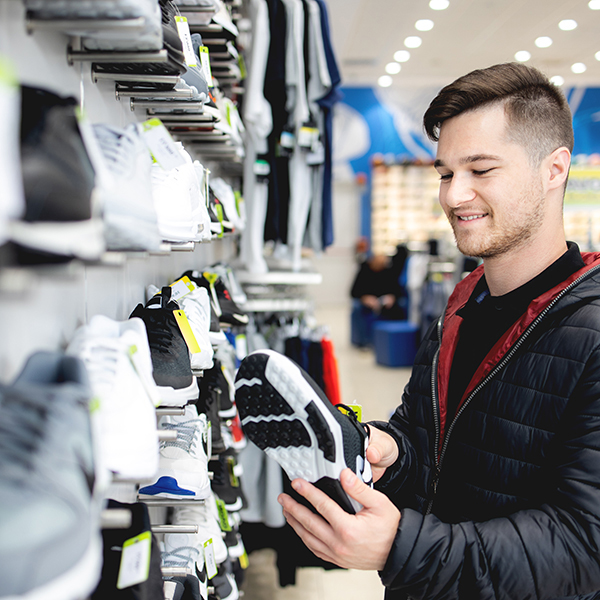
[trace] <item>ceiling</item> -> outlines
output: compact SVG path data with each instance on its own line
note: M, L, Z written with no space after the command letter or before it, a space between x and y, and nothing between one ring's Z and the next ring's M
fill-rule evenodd
M538 67L550 77L560 75L565 79L565 86L600 86L600 62L593 57L600 49L600 10L590 10L587 0L451 0L447 10L431 10L428 0L327 0L334 48L345 86L376 86L379 77L386 74L385 65L393 60L394 52L405 48L403 41L408 36L419 35L423 41L419 48L409 50L412 57L402 65L401 72L392 76L392 87L442 86L471 70L502 62L513 61L515 52L525 50L531 52L531 59L526 63ZM432 19L435 25L430 31L420 32L414 28L418 19ZM574 19L578 25L573 31L561 31L557 24L564 19ZM540 36L549 36L554 42L549 48L537 48L534 42ZM571 64L583 62L588 68L583 74L572 74Z

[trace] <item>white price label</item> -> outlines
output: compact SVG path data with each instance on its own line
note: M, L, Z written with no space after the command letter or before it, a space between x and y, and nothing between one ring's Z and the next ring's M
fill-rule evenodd
M207 46L201 46L199 49L199 55L202 69L203 69L208 86L210 88L214 87L212 80L212 74L210 66L209 50Z
M181 166L185 163L185 160L179 151L174 141L166 128L158 118L152 118L142 123L142 127L143 137L155 160L163 169L168 170Z
M204 554L207 576L210 580L211 579L218 574L218 569L215 558L212 538L204 542Z
M117 583L117 589L122 589L145 582L148 579L150 567L151 545L151 532L147 531L139 535L126 541L123 545L122 553Z
M196 55L194 51L188 22L186 17L179 16L175 16L175 19L178 33L182 43L185 61L187 66L192 67L197 66L198 62Z
M196 285L186 276L185 276L170 285L171 289L171 299L177 301L183 297L190 293L196 289Z

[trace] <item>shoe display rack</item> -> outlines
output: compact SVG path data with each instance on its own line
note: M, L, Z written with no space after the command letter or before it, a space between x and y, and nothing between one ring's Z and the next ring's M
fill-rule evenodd
M189 89L178 89L179 75L145 74L137 73L135 67L126 73L106 71L104 65L147 65L153 67L169 63L169 55L165 49L153 51L96 51L83 48L79 31L124 31L133 38L144 27L144 18L114 19L45 19L32 16L21 0L3 0L0 4L0 55L10 62L20 83L49 90L64 97L71 96L77 99L78 107L89 121L122 128L158 116L175 139L214 176L233 182L241 176L239 146L233 143L230 135L215 127L219 122L218 109L208 110L209 99L197 100ZM207 242L164 243L154 251L106 251L97 259L75 259L24 264L9 254L0 256L0 326L5 344L0 354L0 382L11 382L31 355L41 350L53 352L63 352L78 329L97 314L118 321L126 321L135 305L145 302L147 285L167 286L185 272L217 263L231 263L238 254L238 234L226 233ZM191 25L191 33L200 32L207 46L216 48L214 62L221 90L230 98L243 93L243 82L233 66L238 63L231 51L220 52L232 40L218 37L224 31L221 25ZM152 532L162 537L171 534L189 535L198 532L198 525L165 523L166 508L199 507L205 500L157 499L143 500L152 510ZM102 528L114 529L131 527L131 511L109 508L102 513ZM156 417L181 419L186 412L177 406L156 408ZM157 434L157 442L174 442L181 439L176 431L160 429ZM174 566L163 567L163 574L177 576L196 575L191 569ZM119 483L130 497L137 488L138 478L122 478ZM181 15L204 12L206 8L181 6ZM240 15L241 2L229 2L234 21ZM10 122L19 123L19 114L4 114ZM66 586L63 593L51 597L72 598Z
M371 223L372 249L375 254L393 255L399 243L414 242L423 242L445 236L449 233L450 229L437 201L437 195L439 184L439 176L431 164L387 164L377 161L372 165L371 198Z

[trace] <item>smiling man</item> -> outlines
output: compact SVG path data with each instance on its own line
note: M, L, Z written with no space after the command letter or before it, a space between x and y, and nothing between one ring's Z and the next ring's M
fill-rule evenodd
M563 94L538 71L521 64L503 64L470 73L441 90L424 115L425 130L438 145L435 166L440 175L440 202L451 224L461 252L483 258L483 265L457 285L441 318L424 337L400 405L388 423L370 422L370 442L367 452L376 483L372 490L347 469L341 475L342 488L365 508L351 516L311 484L297 478L291 485L321 513L316 514L284 494L280 498L287 519L314 554L345 567L379 570L388 599L600 599L600 254L584 252L564 238L562 208L573 143L571 113Z

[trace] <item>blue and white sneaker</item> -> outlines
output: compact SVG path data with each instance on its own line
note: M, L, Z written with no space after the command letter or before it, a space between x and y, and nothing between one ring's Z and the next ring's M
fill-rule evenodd
M206 414L198 415L196 407L192 405L187 405L183 416L169 416L161 417L159 427L164 430L177 431L177 437L176 441L161 441L160 446L159 468L156 481L151 485L142 487L139 491L140 497L158 497L180 499L205 499L209 497L211 490L207 464L211 452L210 443L211 439L208 429Z
M368 441L368 432L359 422L353 412L345 414L333 406L319 387L306 372L290 359L272 350L259 350L250 354L242 361L236 377L236 402L244 432L248 438L280 464L290 479L301 478L310 482L330 496L352 515L363 507L345 493L339 479L342 470L348 467L371 486L372 481L371 468L365 457Z

